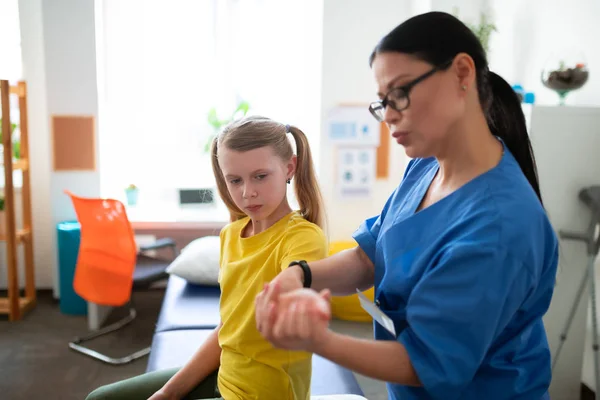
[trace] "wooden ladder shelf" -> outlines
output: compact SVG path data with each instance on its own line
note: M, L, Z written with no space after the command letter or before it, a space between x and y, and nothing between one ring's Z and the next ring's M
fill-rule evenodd
M7 314L10 321L16 321L35 306L36 300L33 249L32 219L28 135L27 94L26 82L20 82L15 86L11 86L7 80L0 80L0 99L2 114L2 133L4 181L5 215L4 220L0 222L4 227L5 234L0 235L0 241L6 241L7 295L0 297L0 314ZM10 112L10 102L11 96L17 96L19 108L20 148L20 156L19 160L13 160L14 155L12 138ZM21 198L22 202L22 228L17 228L15 205L15 189L13 183L13 174L14 170L20 170L22 174ZM25 277L24 297L20 294L17 248L21 243L24 247Z

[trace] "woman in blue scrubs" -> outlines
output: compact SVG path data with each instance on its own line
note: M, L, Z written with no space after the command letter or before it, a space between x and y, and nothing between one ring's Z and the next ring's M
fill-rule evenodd
M462 22L447 13L433 12L410 18L386 35L377 45L370 58L380 99L369 106L375 119L386 122L393 137L411 159L403 179L378 215L363 222L354 235L359 247L310 264L299 261L284 270L256 299L257 329L276 346L313 352L366 376L386 381L390 399L545 399L551 379L551 357L542 318L551 302L558 260L558 242L542 204L535 163L519 99L506 81L488 69L487 57L478 39ZM375 340L362 340L329 331L328 296L349 294L375 286L375 305L393 321L395 335L375 322Z

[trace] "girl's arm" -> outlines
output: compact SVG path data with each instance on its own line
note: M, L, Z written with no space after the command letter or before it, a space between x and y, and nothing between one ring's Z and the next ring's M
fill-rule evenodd
M222 322L209 336L206 340L182 369L177 372L164 386L161 390L163 394L167 394L167 398L181 398L188 394L197 385L204 379L218 368L220 364L221 348L218 342L218 335Z
M352 249L346 250L321 260L308 262L312 275L312 281L311 288L319 291L323 289L329 289L335 296L355 294L357 288L361 290L365 290L373 286L374 278L374 264L366 254L359 246ZM272 282L277 282L282 291L285 292L303 287L304 274L301 268L296 266L285 270Z

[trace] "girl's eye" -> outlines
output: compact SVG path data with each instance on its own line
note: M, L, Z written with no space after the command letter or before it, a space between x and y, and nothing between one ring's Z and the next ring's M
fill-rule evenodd
M229 181L230 183L235 185L240 183L242 181L239 179L233 179Z
M257 175L256 178L258 180L262 180L267 177L267 174L259 174L261 175Z

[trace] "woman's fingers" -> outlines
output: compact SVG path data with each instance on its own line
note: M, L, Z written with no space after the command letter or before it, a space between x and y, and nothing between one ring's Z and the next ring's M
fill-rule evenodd
M310 336L310 332L311 322L307 304L303 301L298 307L298 335L300 339L307 340Z
M269 284L265 284L263 290L259 293L255 299L255 317L256 321L257 329L262 333L265 320L267 312L266 295L269 288Z
M262 292L255 298L255 314L257 329L265 336L269 335L271 331L271 326L277 315L273 311L273 307L270 306L279 302L280 286L276 281L269 284L266 284Z
M279 282L275 281L275 282L270 283L265 291L265 298L264 300L265 304L276 303L279 301L279 298L281 291Z
M272 333L273 326L278 317L278 313L280 296L280 285L276 282L270 285L265 294L264 306L266 311L261 320L261 324L264 324L264 334L267 338L271 337Z
M306 305L307 309L316 311L323 319L331 319L331 312L330 301L331 295L330 291L326 289L318 293L309 289L302 289L283 294L279 297L279 301L282 305L279 310L289 310L288 304L295 302L302 302Z
M293 298L285 297L281 296L281 300L273 310L277 315L271 319L273 326L273 336L278 340L289 340L295 338L294 329L294 323L297 318L297 305Z
M268 308L267 309L268 311L266 316L265 317L265 323L268 327L269 329L269 333L272 333L273 328L280 317L281 314L280 309L279 301L277 302L272 302L268 304Z
M318 309L322 317L329 319L331 318L331 308L330 304L331 298L331 291L328 289L324 289L319 293L320 297L325 301L323 302L318 302Z
M273 321L271 328L270 334L273 339L278 340L285 338L285 327L287 319L289 312L284 310L280 310L283 311L278 313L277 317L272 319ZM270 312L272 314L276 314L275 307L274 304Z
M260 331L262 335L266 338L270 338L272 334L273 328L273 324L271 323L274 306L272 303L266 303L264 306L264 310L261 316L260 325Z
M257 303L257 307L262 309L257 311L260 331L263 336L277 347L305 350L311 348L320 335L320 331L326 327L331 316L330 303L331 294L329 290L325 290L318 293L308 289L300 289L282 294L276 285L270 285L261 296Z
M286 338L291 339L296 339L298 335L297 334L299 320L298 319L299 304L296 302L292 302L289 306L285 316L284 327L284 333Z
M307 339L310 337L315 318L323 318L319 312L314 312L315 307L313 299L302 297L302 298L291 300L288 306L283 308L286 312L285 319L285 335L291 339Z

